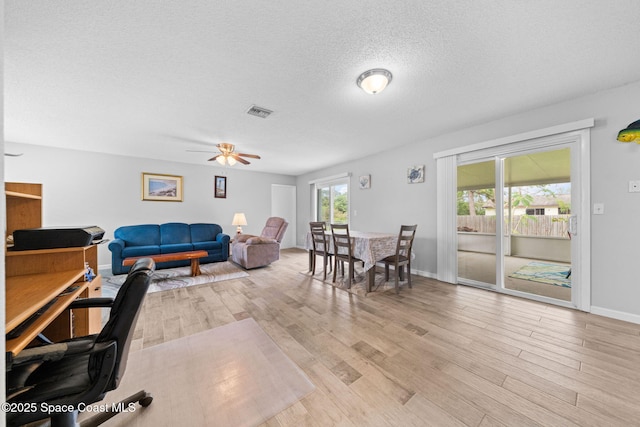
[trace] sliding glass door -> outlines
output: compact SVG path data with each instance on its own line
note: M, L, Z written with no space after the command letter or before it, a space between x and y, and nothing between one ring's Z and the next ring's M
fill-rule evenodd
M567 301L571 301L571 237L569 226L571 219L572 193L571 172L571 148L564 148L517 155L504 158L503 163L504 176L503 185L505 244L503 250L503 268L504 285L506 289Z
M457 166L457 256L459 281L463 283L485 286L496 285L496 216L488 214L491 210L495 211L495 160L490 160Z
M439 266L439 279L467 285L477 286L557 304L582 307L589 303L588 292L582 285L589 277L584 258L588 258L588 245L584 239L588 239L588 202L583 188L585 175L581 167L585 162L587 134L575 133L543 140L530 141L460 154L440 159L444 179L454 158L455 187L442 185L443 191L455 191L456 212L448 211L456 217L454 239L445 233L438 240L443 243L443 261ZM455 259L450 259L446 247L455 249ZM456 272L456 276L447 275L447 271ZM455 242L454 247L446 242Z
M349 224L349 184L347 179L342 179L337 181L315 184L316 194L316 220L324 222L328 225L331 224Z

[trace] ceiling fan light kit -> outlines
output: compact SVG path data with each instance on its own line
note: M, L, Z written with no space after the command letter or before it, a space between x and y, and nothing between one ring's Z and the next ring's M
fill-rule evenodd
M357 80L357 85L367 93L372 94L381 93L392 80L392 73L385 69L372 69L367 71L366 71L359 76Z
M215 160L222 165L228 164L229 166L233 166L238 162L247 165L251 163L242 157L245 157L257 159L260 159L260 156L252 154L238 153L235 152L235 145L228 143L220 143L215 146L220 150L221 153L209 159L209 161Z

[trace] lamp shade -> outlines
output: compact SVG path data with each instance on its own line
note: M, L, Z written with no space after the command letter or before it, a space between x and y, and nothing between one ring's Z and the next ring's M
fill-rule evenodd
M382 69L373 69L365 72L360 75L357 80L357 85L363 89L366 92L370 94L376 94L385 89L392 79L392 74L388 70Z
M232 221L232 225L237 226L243 226L247 225L247 223L246 218L244 213L235 213Z
M244 213L234 213L234 216L231 224L237 226L237 234L241 234L242 232L242 228L241 226L247 225L247 223L246 218Z

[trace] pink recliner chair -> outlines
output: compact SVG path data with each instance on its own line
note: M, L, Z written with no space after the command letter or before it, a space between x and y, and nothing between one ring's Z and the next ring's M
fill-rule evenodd
M235 263L240 265L246 269L250 269L265 266L279 259L280 248L280 244L287 228L288 224L283 218L277 217L270 217L267 221L265 226L260 236L241 234L235 236L231 245L231 260Z

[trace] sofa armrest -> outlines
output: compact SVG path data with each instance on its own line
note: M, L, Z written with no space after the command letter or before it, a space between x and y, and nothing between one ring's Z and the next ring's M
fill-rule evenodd
M109 242L108 248L111 252L120 256L125 247L125 241L121 239L115 239Z
M267 244L278 244L278 241L275 239L256 236L254 236L246 240L246 244L248 245Z
M234 243L244 243L249 239L256 236L248 234L238 234L233 238Z
M230 236L226 234L222 233L218 233L216 237L216 241L221 243L224 245L228 245L230 240Z

